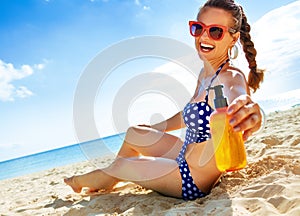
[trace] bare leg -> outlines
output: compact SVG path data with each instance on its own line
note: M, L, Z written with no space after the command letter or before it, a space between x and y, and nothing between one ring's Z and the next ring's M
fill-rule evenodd
M114 186L117 183L121 180L126 180L134 182L146 187L156 189L158 187L155 182L162 181L165 181L163 177L167 171L162 172L161 168L159 167L155 169L156 175L152 175L154 165L155 168L159 163L166 163L163 158L168 158L173 160L166 160L173 166L173 170L177 168L177 164L174 160L178 155L182 145L181 139L175 136L158 131L150 128L137 126L135 127L130 127L127 132L123 143L115 161L108 167L104 169L99 169L86 174L69 178L64 180L76 193L81 192L83 187L89 187L92 192L100 189L111 190ZM155 157L164 157L154 160L138 158L141 155ZM147 180L154 177L157 179L154 183ZM141 176L145 177L145 173L146 174L150 175L141 182ZM156 177L160 171L161 172L160 177ZM140 171L136 170L137 166ZM122 167L122 169L118 169L118 167ZM164 188L168 188L165 184ZM163 185L162 182L158 185ZM170 173L170 166L168 171ZM156 162L158 161L164 161L162 162Z
M117 181L122 180L134 182L142 186L159 192L166 195L176 197L181 197L181 178L178 167L177 162L171 159L161 158L118 158L112 165L106 168L101 170L97 170L84 175L72 177L70 181L67 180L66 183L72 187L75 192L80 192L82 187L88 187L93 190L103 189L108 190L112 189L112 188Z
M142 186L156 191L169 196L181 197L181 176L179 170L178 165L176 161L172 159L162 158L157 157L155 158L150 158L144 157L142 158L119 158L109 167L105 171L116 178L127 181L130 181L138 184Z
M182 142L180 138L157 130L146 127L138 126L130 127L127 131L125 139L119 152L118 153L118 157L136 157L140 155L156 157L162 157L166 158L175 159L178 155L182 146Z

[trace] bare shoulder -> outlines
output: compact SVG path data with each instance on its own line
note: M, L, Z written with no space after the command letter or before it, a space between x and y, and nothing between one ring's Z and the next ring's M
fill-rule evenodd
M227 68L227 70L220 74L222 77L223 78L228 82L240 83L241 84L247 85L247 80L244 73L239 69L231 66Z
M237 68L231 67L230 67L221 73L220 74L220 80L219 80L224 86L224 92L227 96L229 100L229 102L233 101L235 98L243 94L247 94L249 91L249 89L246 78L243 72Z

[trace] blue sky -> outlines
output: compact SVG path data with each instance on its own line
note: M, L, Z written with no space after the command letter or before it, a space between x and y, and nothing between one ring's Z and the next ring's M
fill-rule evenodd
M122 40L137 36L154 35L170 37L184 42L193 46L193 39L189 36L187 22L195 18L199 7L204 2L199 0L73 0L0 0L0 116L1 120L0 131L0 161L7 159L76 143L76 138L74 134L72 114L74 93L81 74L87 64L102 50ZM250 23L254 23L269 11L295 1L289 0L260 1L256 0L240 0L239 3L243 5Z

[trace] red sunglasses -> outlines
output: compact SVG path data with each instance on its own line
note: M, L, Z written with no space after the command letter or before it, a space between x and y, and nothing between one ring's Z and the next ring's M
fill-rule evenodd
M191 35L195 37L199 37L206 31L209 38L213 39L214 40L222 40L225 34L225 32L235 33L237 31L233 29L225 26L215 24L206 26L204 23L195 21L189 21L190 31Z

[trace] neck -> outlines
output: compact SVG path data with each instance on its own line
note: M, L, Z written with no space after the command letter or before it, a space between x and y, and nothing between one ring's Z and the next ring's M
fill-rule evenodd
M209 60L204 60L204 70L206 75L209 76L214 74L218 69L228 58L227 56L223 56L225 57L213 60L207 61Z

